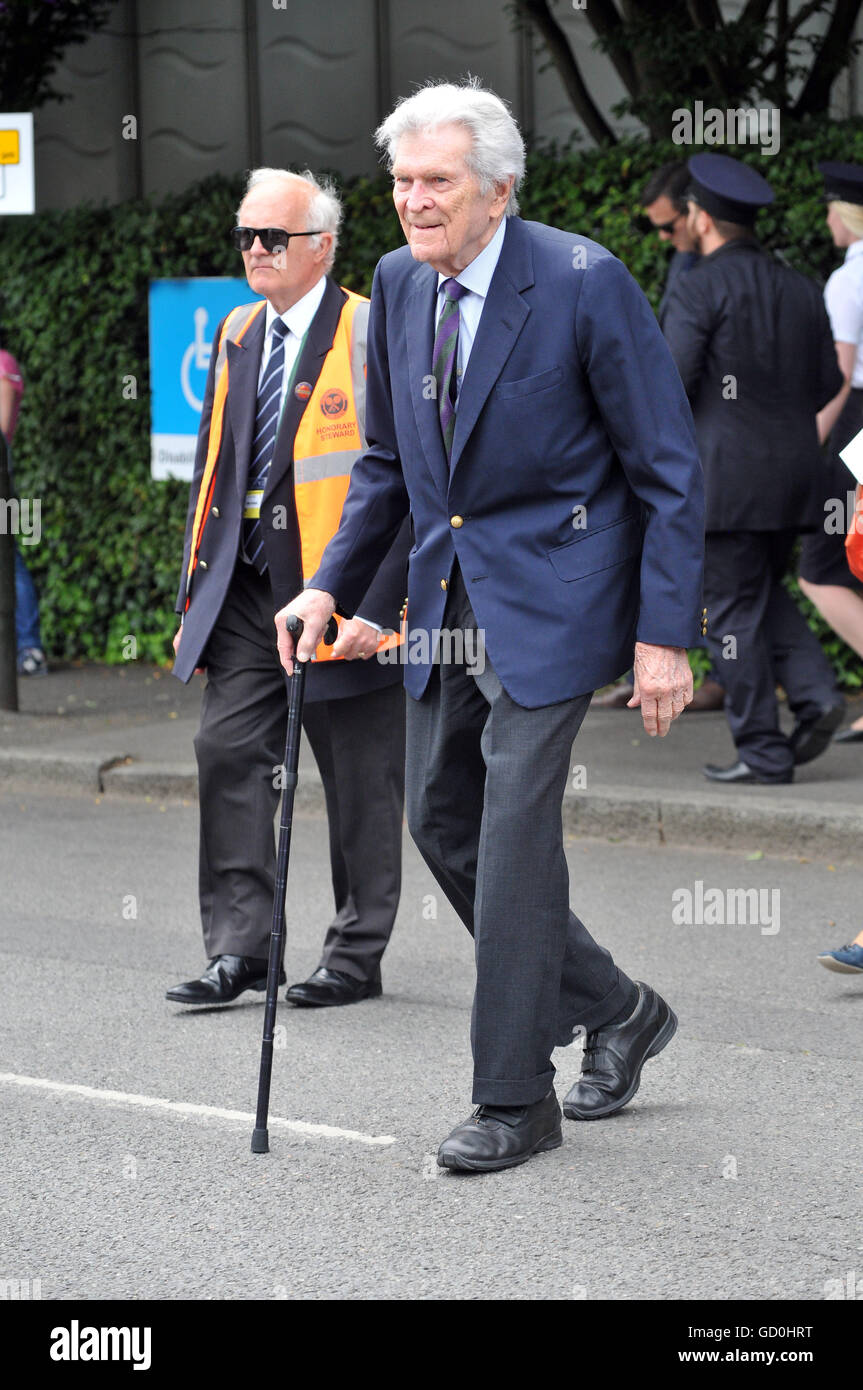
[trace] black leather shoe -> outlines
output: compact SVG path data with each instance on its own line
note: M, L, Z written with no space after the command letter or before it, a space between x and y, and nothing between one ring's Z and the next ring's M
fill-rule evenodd
M469 1118L457 1126L440 1146L437 1157L437 1165L449 1169L474 1172L489 1171L511 1167L525 1162L535 1154L557 1148L562 1145L561 1111L553 1088L543 1100L529 1106L515 1107L480 1105Z
M591 709L612 709L625 708L634 691L634 687L629 681L614 685L604 692L594 694L591 700Z
M704 766L702 770L704 776L713 781L729 784L739 784L756 783L764 785L772 785L787 784L793 782L793 769L789 769L787 774L779 777L763 777L752 770L747 763L741 760L731 766L724 768L710 764Z
M217 1005L229 1003L247 989L262 991L266 988L268 960L225 954L211 958L207 968L199 979L179 984L166 992L166 999L189 1005ZM286 976L283 969L280 973L279 985L285 984Z
M863 743L863 728L855 728L853 725L848 728L833 735L833 742L842 744L857 743Z
M369 998L379 997L382 993L381 981L365 982L343 973L319 967L307 981L292 985L285 993L286 1001L300 1007L324 1007L350 1004Z
M822 755L832 743L834 733L843 720L844 714L844 704L826 707L815 719L797 721L789 737L794 754L795 765L801 765L809 762Z
M629 1018L618 1024L602 1027L587 1035L580 1079L571 1089L564 1100L563 1113L572 1120L591 1120L608 1116L618 1111L631 1100L639 1088L641 1069L646 1060L658 1054L670 1041L678 1026L677 1017L662 998L648 985L636 981L639 993L638 1003Z
M723 709L725 702L725 693L723 688L713 677L707 677L700 687L694 694L692 701L685 708L685 712L710 712Z

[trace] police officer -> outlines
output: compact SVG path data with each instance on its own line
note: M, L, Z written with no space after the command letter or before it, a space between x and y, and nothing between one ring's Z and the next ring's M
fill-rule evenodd
M688 227L701 260L674 284L665 309L663 329L690 399L705 478L706 498L705 628L709 647L726 692L726 711L738 758L730 767L705 766L708 779L729 783L788 783L796 766L823 754L842 718L843 700L819 643L781 583L797 533L823 522L817 477L820 461L816 416L843 385L829 324L817 286L764 251L753 231L757 210L773 202L771 186L754 170L728 156L705 152L689 159ZM796 721L789 737L781 731L775 689L781 683Z

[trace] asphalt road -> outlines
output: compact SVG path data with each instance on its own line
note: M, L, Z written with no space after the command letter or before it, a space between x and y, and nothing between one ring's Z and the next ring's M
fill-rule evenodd
M824 1299L829 1281L854 1279L863 1293L863 1228L859 1215L863 977L831 976L814 962L817 950L849 940L861 926L859 871L811 862L585 842L570 845L573 903L630 975L655 983L680 1015L680 1031L665 1053L645 1067L640 1093L622 1114L604 1122L565 1125L564 1147L507 1173L470 1177L443 1174L433 1162L437 1143L470 1109L468 1029L473 970L471 945L406 837L405 883L399 922L384 964L384 998L333 1012L280 1010L272 1096L273 1116L350 1133L328 1134L275 1125L267 1157L249 1153L250 1122L217 1112L254 1110L262 1013L261 995L214 1012L185 1011L163 1000L165 986L197 973L203 962L195 898L196 807L57 793L0 797L0 1091L5 1119L0 1184L0 1280L40 1280L41 1298L202 1299ZM287 965L290 979L312 970L330 908L324 821L300 817L294 830ZM706 887L779 890L779 924L683 925L672 920L676 891ZM560 1097L579 1073L579 1052L573 1047L556 1053ZM213 1108L200 1114L148 1103L153 1099Z

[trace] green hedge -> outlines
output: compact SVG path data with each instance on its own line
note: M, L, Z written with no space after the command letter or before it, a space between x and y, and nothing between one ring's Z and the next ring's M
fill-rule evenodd
M27 386L14 450L17 481L21 495L42 498L42 543L26 553L41 594L44 645L56 657L121 661L125 636L135 635L139 657L168 659L188 486L150 480L147 314L147 283L154 277L237 274L239 262L226 237L241 192L241 177L208 179L175 197L0 220L2 340L22 361ZM680 147L633 140L609 150L547 150L532 153L522 200L523 215L593 236L621 257L657 305L668 262L656 236L643 236L634 220L641 185L658 164L689 152ZM811 124L785 131L781 152L769 160L745 149L735 151L769 175L778 200L759 225L764 240L799 268L824 280L839 259L826 230L816 160L827 157L863 160L863 126ZM378 256L402 243L386 177L354 180L344 188L345 225L336 272L343 284L367 293ZM847 686L863 684L863 664L831 633L824 644ZM137 379L137 399L124 399L123 382L130 374Z

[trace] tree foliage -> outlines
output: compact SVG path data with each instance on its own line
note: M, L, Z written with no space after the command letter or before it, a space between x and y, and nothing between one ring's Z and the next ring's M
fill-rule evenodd
M33 111L47 102L65 100L67 95L54 87L51 80L62 57L69 46L81 43L106 23L113 5L113 0L1 0L0 5L0 112Z
M702 99L706 106L734 108L753 103L770 104L794 119L827 113L834 81L860 47L852 37L863 0L747 0L735 16L724 16L718 0L686 0L671 5L665 0L590 0L572 6L594 35L594 46L607 54L628 96L609 113L616 116L632 114L644 123L655 139L667 136L672 111ZM614 144L617 139L608 118L593 97L553 0L512 0L517 18L541 40L577 114L597 144Z

